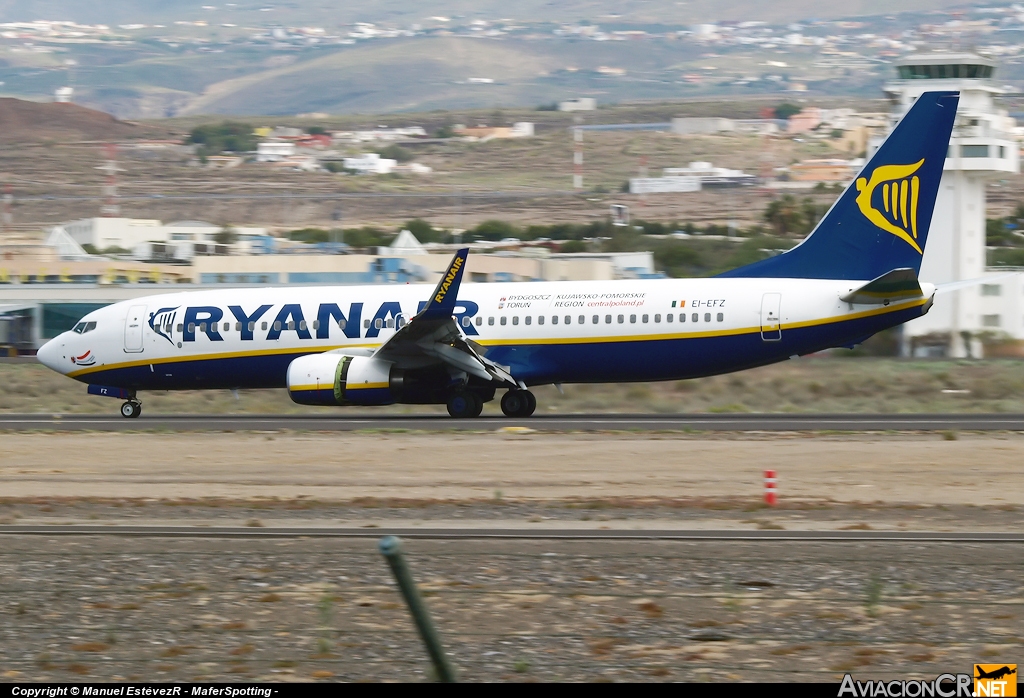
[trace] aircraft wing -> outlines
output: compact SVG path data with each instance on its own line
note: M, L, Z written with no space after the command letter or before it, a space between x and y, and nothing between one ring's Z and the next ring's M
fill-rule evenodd
M462 248L456 253L424 308L390 338L374 353L374 357L393 362L397 365L411 368L439 362L473 375L485 381L502 383L521 388L507 368L485 358L483 347L469 340L453 317L459 289L468 255L468 248Z

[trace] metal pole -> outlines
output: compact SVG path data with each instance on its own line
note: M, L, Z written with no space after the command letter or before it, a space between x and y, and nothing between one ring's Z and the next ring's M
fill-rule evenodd
M402 551L401 540L394 536L386 536L379 541L379 549L389 564L434 666L439 682L456 683L455 672L445 654L443 646L431 620L429 613L418 591Z

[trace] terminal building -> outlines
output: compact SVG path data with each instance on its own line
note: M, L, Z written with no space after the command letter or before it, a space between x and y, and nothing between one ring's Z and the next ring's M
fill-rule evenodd
M892 126L924 91L936 90L960 90L958 113L948 151L920 274L923 281L939 284L989 277L991 281L937 296L930 313L903 326L903 354L910 356L982 357L986 347L1002 346L1007 353L1019 353L1024 344L1024 274L1024 270L988 267L986 244L986 187L989 182L1019 174L1019 146L1013 134L1016 122L994 101L1007 91L993 81L997 66L992 60L970 53L910 55L896 62L897 78L885 85L885 91L893 105Z

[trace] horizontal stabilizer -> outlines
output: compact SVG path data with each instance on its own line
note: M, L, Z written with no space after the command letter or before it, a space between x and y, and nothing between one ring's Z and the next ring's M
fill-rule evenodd
M1006 272L1006 273L971 279L939 284L936 288L936 294L943 294L983 284L992 283L1008 278L1020 273L1021 272Z
M853 304L880 305L888 305L892 302L914 299L922 297L923 293L915 271L910 268L901 268L887 272L864 285L840 297L842 301Z

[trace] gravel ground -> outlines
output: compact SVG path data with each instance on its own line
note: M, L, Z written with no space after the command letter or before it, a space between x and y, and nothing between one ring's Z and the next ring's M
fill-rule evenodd
M407 541L410 563L461 677L468 680L835 680L848 670L856 677L932 677L944 671L968 671L975 661L1014 662L1021 658L1024 550L1020 545L865 543ZM5 537L0 564L0 676L8 680L423 680L429 676L425 654L373 541L147 540Z

